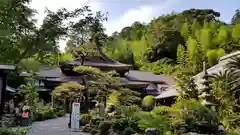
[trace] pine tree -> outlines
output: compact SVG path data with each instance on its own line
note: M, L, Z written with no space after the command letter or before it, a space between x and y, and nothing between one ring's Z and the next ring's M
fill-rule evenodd
M177 50L177 61L179 65L184 66L185 64L186 53L185 49L183 45L179 44Z
M187 60L186 65L188 67L192 67L190 70L194 73L196 73L196 68L197 64L196 61L198 53L197 49L198 50L197 44L198 45L196 40L194 38L190 37L189 37L186 44L187 48L187 55L186 62Z
M207 50L211 48L212 48L212 42L211 44L212 38L212 37L210 29L206 28L202 28L204 29L201 29L200 33L199 38L198 40L201 45L204 52L205 54Z
M189 34L189 27L187 22L185 22L181 28L181 34L186 40L188 38Z
M201 27L196 18L195 20L194 18L191 28L192 35L196 36L199 31L199 30Z

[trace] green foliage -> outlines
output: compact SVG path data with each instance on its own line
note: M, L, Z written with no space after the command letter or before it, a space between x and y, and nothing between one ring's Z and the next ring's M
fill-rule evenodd
M84 40L84 42L88 42L93 36L95 34L103 33L101 22L105 19L100 12L93 14L89 7L87 6L70 11L66 10L65 8L59 9L55 12L46 9L46 16L43 20L42 25L38 27L36 25L36 19L34 19L34 16L37 12L29 6L30 0L15 0L17 1L9 0L11 1L2 0L0 8L1 15L0 20L1 20L0 29L0 34L1 46L0 44L1 55L0 62L3 63L19 64L24 66L23 69L30 67L31 70L36 68L38 64L31 62L30 65L25 63L29 63L29 59L38 61L39 63L49 65L55 65L58 59L63 60L68 60L72 57L67 54L58 56L59 48L58 44L59 40L66 37L70 37L70 39L74 39L76 44L76 40ZM68 21L73 19L76 21ZM80 36L83 38L78 38Z
M113 124L112 128L115 132L124 134L125 135L130 135L136 133L136 131L140 130L138 128L137 122L129 120L125 118L121 118L120 119L116 119L114 122L113 120Z
M55 88L53 91L53 94L57 96L70 97L76 96L78 94L76 93L81 93L84 89L85 87L84 86L79 84L80 83L73 82L69 82L67 83L63 83Z
M170 129L169 122L168 118L163 115L158 115L154 113L148 112L140 112L138 115L140 119L139 122L140 129L141 128L145 129L148 128L155 128L159 129L159 131L163 133L163 132L171 130Z
M19 64L19 66L20 70L25 71L31 72L35 72L39 71L40 65L40 61L39 63L36 59L30 58L26 59L22 59Z
M227 132L226 135L240 135L240 129L238 127L237 129L230 131Z
M234 16L233 16L231 21L233 25L234 24L239 24L240 22L240 10L238 8L235 12Z
M129 44L129 41L123 40L119 39L121 40L114 41L116 40L110 41L108 41L107 44L104 49L108 55L115 59L120 60L118 61L131 64L133 64L128 62L130 61L132 56L131 55L132 51L131 53L131 44Z
M237 79L239 75L236 71L231 71L226 70L226 71L218 73L219 74L213 74L213 90L215 98L219 106L217 106L218 112L220 116L220 118L225 127L229 130L232 130L239 127L239 121L240 123L239 111L238 111L240 106L239 103L238 92L239 94L239 87L238 82L236 82ZM235 60L231 61L228 66L232 67L232 70L235 70L239 68L233 68L235 64L237 64Z
M59 61L66 61L73 60L73 57L71 53L62 53L61 55L60 53Z
M20 92L21 95L24 95L24 99L27 104L28 105L30 106L32 114L33 120L37 111L37 105L39 100L38 96L38 92L35 83L36 85L36 79L33 75L32 77L28 77L26 78L27 84L21 86L23 87L21 87L22 89Z
M26 135L28 133L29 129L30 128L1 128L0 131L0 135Z
M185 38L187 38L189 34L189 27L187 22L185 22L182 27L181 30L181 35Z
M178 67L173 64L167 60L163 60L165 59L154 62L150 63L146 63L139 69L141 70L145 70L149 71L149 70L156 74L174 75L177 73Z
M124 105L121 106L117 108L117 113L121 114L121 115L127 119L132 120L134 120L136 117L136 112L142 111L141 110L141 108L139 106L135 105L128 106Z
M158 42L153 46L151 51L147 54L148 60L152 61L150 62L156 61L165 57L168 58L176 60L176 56L177 46L180 44L184 44L184 39L181 35L179 31L170 29L168 30L163 30L163 33L158 38Z
M198 99L199 93L197 86L197 83L196 85L194 78L193 80L192 76L181 74L181 76L178 80L177 83L177 87L179 87L181 91L180 90L180 95L177 97L180 99Z
M36 121L41 121L55 118L64 116L65 114L65 113L64 109L60 108L56 108L52 109L48 107L42 107L44 108L39 108L36 113L35 120Z
M81 114L80 117L80 125L84 125L89 124L92 118L91 119L91 115L87 114Z
M156 102L154 97L152 96L145 96L142 101L142 107L146 109L146 110L150 110L154 107L156 103L154 102Z
M99 69L94 67L86 66L78 66L74 68L74 72L75 71L83 75L92 76L90 77L98 78L102 78L105 77L103 76L108 77L104 75L106 75L108 74L103 72Z
M196 51L198 51L197 44L196 40L191 37L189 37L187 42L186 45L187 43L188 57L192 60L196 59L196 56L198 52Z
M222 48L218 48L220 49L216 49L208 50L206 55L207 55L209 65L212 66L216 64L217 64L218 60L218 58L221 58L219 57L224 56L225 52Z
M163 106L157 107L150 112L141 112L137 115L139 118L139 126L144 129L149 128L157 128L162 133L170 131L178 133L195 132L201 133L200 126L205 125L215 125L215 128L218 123L218 119L217 114L212 111L212 110L205 107L199 102L195 100L181 100L177 102L171 107L167 107Z
M180 13L176 13L160 16L142 27L138 27L141 32L143 31L141 38L131 38L136 36L136 30L132 26L124 28L121 32L112 35L104 47L104 50L113 57L122 62L126 63L133 64L134 68L138 68L146 70L150 70L158 74L162 73L167 74L176 75L184 70L191 70L187 67L193 67L191 72L195 74L202 70L202 62L208 60L207 66L212 66L217 63L218 58L225 54L239 49L239 32L238 24L228 25L223 22L221 22L216 18L221 14L211 9L189 9L191 10L186 10ZM172 59L172 63L163 63L154 65L166 58ZM180 43L183 46L179 46Z
M186 58L185 53L185 49L183 45L179 44L177 50L177 61L179 65L184 66L185 64L185 56Z
M104 122L100 122L99 127L98 127L100 131L100 134L103 135L108 135L109 134L109 130L110 130L112 124L111 121L102 121Z
M190 127L194 125L195 124L214 124L218 124L218 118L216 113L210 109L207 108L202 105L201 102L194 100L182 100L173 105L173 108L180 110L177 117L184 119Z
M110 95L109 93L108 100L107 102L114 105L119 105L120 104L119 101L119 96L122 94L120 92L116 91L112 92Z
M119 91L121 94L118 98L118 99L121 105L131 105L135 104L140 105L141 101L142 100L140 96L141 96L141 93L134 91L133 91L129 89L122 89L124 88L120 89Z

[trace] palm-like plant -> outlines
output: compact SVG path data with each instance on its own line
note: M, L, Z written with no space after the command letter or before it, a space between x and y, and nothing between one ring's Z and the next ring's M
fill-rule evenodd
M186 75L182 75L180 79L178 79L177 84L177 86L181 88L180 99L183 98L191 98L198 99L199 93L199 92L197 88L197 84L195 82L194 78L190 77L192 76Z
M240 106L238 96L238 94L240 90L240 88L238 76L234 71L229 70L225 70L216 74L212 74L211 79L212 77L213 85L213 92L218 105L219 112L221 113L220 116L222 117L226 117L233 114L236 110L238 110Z
M231 77L232 75L234 80L232 81L234 84L232 91L235 96L235 98L239 100L239 102L238 100L238 104L240 104L240 99L239 99L240 95L240 57L235 57L231 59L227 65L227 66L232 73L231 75Z
M231 58L227 65L228 68L234 70L239 70L240 68L240 57L235 57Z
M224 83L225 89L225 90L231 93L232 94L236 94L240 89L240 85L239 81L240 81L238 74L234 71L230 70L226 70L222 71L218 73L212 74L211 76L214 80L215 81L222 82L222 86ZM228 89L228 86L232 86L230 87Z

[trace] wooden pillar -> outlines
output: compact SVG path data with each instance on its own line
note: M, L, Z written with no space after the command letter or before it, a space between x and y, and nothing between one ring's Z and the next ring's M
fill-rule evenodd
M4 110L6 95L6 91L7 77L7 73L2 70L0 70L0 102L1 100L0 109L0 116L2 116Z

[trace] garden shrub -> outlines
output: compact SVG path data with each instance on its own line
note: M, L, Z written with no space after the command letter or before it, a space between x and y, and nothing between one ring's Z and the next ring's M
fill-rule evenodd
M35 121L41 121L49 119L51 119L63 116L64 114L65 116L65 111L63 109L59 108L49 109L51 108L40 108L42 109L38 109L36 113L34 119L35 117Z
M91 119L91 115L87 114L81 114L80 117L80 125L85 126L83 125L89 124Z
M171 107L164 106L160 106L156 107L152 110L153 111L147 112L142 111L138 113L139 121L138 121L140 128L144 129L149 128L157 128L160 132L162 134L167 133L167 131L170 131L174 133L180 134L189 132L206 133L217 133L218 118L216 113L201 104L199 101L195 100L181 100L177 102Z
M97 129L93 128L90 132L91 135L97 135L99 132Z
M129 119L125 117L126 118L121 118L113 120L112 127L113 131L117 133L121 133L125 135L125 134L128 135L130 133L132 134L137 132L140 131L139 126L138 128L138 124L136 120Z
M30 128L0 128L0 135L26 135L28 133L29 129Z
M131 135L135 133L136 133L134 129L131 127L126 127L124 131L123 130L123 135Z
M112 122L110 121L104 121L100 122L98 129L99 129L101 135L108 135L109 131L111 128Z
M139 112L137 116L139 117L139 122L138 120L139 127L143 130L147 129L148 128L157 128L160 133L163 134L165 132L170 130L170 123L169 118L164 115L155 114L154 112L146 112L142 111L140 112Z
M233 129L229 131L227 131L226 135L240 135L240 126L239 128Z
M175 117L181 119L185 121L186 127L187 132L193 132L202 133L204 129L204 131L214 132L214 130L216 130L218 123L218 118L217 113L210 109L209 109L201 104L199 101L195 100L182 100L171 106L176 110L180 110L175 112ZM211 130L213 131L210 131Z
M145 96L143 100L142 101L142 107L147 110L149 110L153 109L153 108L155 105L155 98L152 96Z
M90 132L91 130L91 128L89 124L87 124L83 126L82 131L83 132Z

